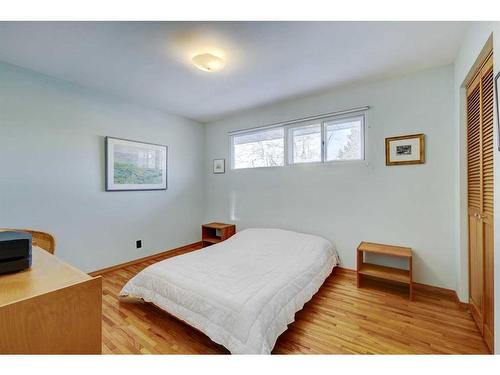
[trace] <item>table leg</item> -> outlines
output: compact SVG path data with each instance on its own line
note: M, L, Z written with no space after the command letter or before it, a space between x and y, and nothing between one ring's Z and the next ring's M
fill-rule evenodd
M356 271L357 277L357 288L359 288L361 284L361 275L359 272L362 263L363 257L363 252L358 250L357 251L357 273Z

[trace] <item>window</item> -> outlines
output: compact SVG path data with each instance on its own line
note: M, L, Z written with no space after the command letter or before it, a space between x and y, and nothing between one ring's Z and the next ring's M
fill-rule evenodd
M364 116L359 116L354 118L353 117L330 121L325 121L325 133L326 161L357 160L364 160L364 133Z
M285 147L284 136L284 128L273 128L273 129L253 131L239 135L232 136L233 160L233 168L236 169L280 166L284 166L284 151Z
M297 163L320 162L322 161L322 148L321 123L319 124L305 125L289 128L289 144L291 145L290 163Z
M313 120L298 122L294 122L290 125L286 125L239 132L231 136L232 158L232 169L268 167L275 167L296 164L347 161L364 160L364 140L365 116L359 112L351 116L323 117L319 120Z

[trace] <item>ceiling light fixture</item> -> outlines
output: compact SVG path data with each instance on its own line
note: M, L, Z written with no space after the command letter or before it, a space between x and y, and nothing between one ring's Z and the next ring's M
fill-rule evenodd
M222 58L214 55L210 53L205 53L201 54L198 54L191 59L195 66L201 70L208 72L215 72L219 71L224 68L225 64L225 60Z

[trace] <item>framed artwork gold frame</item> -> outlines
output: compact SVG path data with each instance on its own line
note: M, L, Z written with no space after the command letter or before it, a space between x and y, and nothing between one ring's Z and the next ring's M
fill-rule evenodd
M413 134L411 135L391 137L385 139L386 153L386 166L402 165L421 164L425 163L425 134ZM418 145L418 150L413 150L414 145ZM409 141L406 145L404 141Z

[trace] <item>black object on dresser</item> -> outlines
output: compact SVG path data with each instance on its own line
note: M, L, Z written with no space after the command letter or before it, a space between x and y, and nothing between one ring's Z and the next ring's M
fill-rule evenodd
M32 251L32 238L31 234L20 232L8 231L10 232L0 232L0 274L20 271L31 267Z

